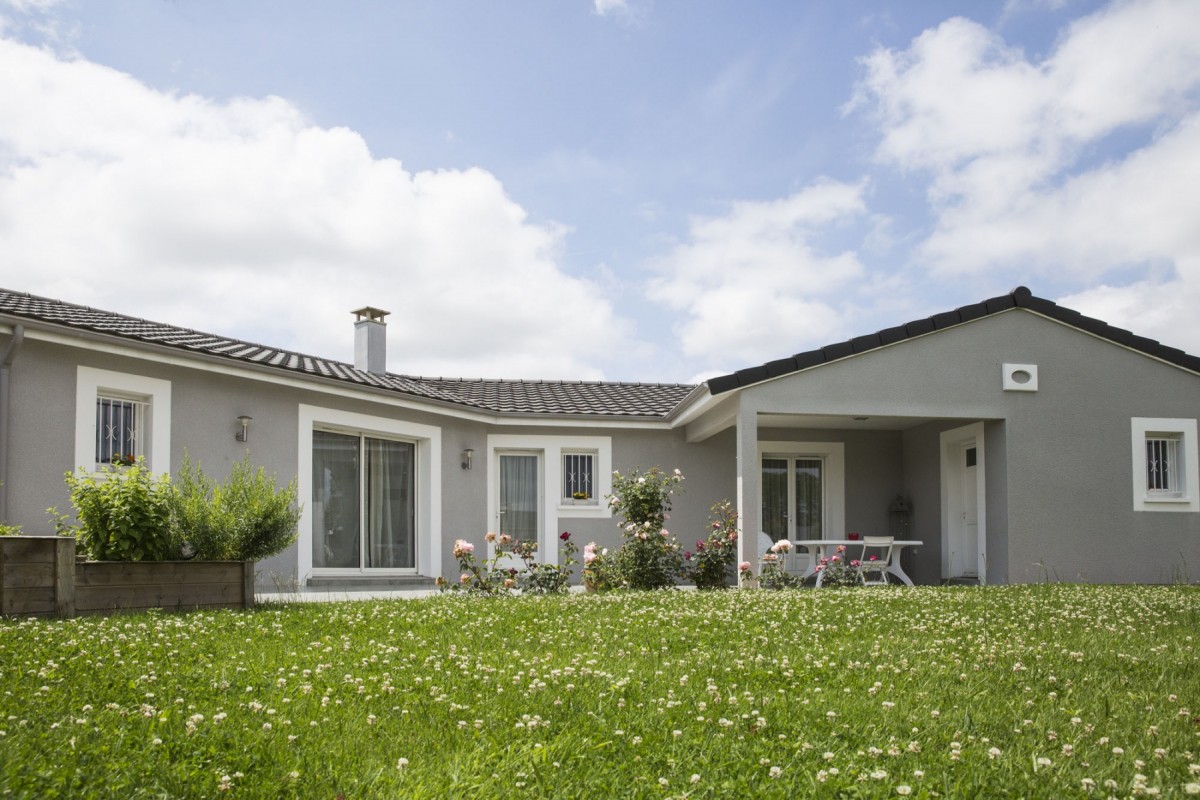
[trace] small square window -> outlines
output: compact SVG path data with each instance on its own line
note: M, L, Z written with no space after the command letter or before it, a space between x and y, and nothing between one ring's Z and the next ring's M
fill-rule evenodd
M577 503L596 503L594 474L595 466L595 453L564 452L562 456L563 462L562 474L563 478L562 498Z
M1197 462L1197 423L1196 419L1132 418L1132 464L1134 483L1134 509L1141 511L1174 511L1193 512L1200 511L1200 483L1197 479L1200 472Z
M96 401L96 440L95 461L97 465L107 465L130 466L139 458L145 456L146 422L146 411L149 405L146 401L99 395Z
M1181 451L1180 444L1181 436L1148 432L1146 439L1147 494L1169 497L1180 497L1183 493Z
M111 465L123 466L144 457L148 468L165 473L170 464L171 382L144 376L98 369L82 366L77 366L74 465L88 471Z

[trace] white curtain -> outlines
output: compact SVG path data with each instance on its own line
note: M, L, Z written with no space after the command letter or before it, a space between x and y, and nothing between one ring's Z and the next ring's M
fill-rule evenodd
M507 533L516 539L538 541L538 456L527 454L502 454L500 458L500 491L501 533Z
M788 461L783 459L764 458L762 462L762 531L768 534L773 541L789 538L788 521Z
M796 479L796 540L812 539L821 539L823 532L823 462L819 459L798 458L795 463Z
M411 568L415 566L413 483L414 446L410 443L366 438L367 542L368 568Z

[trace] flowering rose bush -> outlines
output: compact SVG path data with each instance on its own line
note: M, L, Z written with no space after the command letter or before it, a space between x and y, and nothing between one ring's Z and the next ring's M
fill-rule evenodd
M444 591L465 591L472 594L491 595L519 590L531 594L550 594L566 592L572 568L577 562L574 557L577 550L569 532L560 533L561 564L552 564L536 561L537 542L517 540L506 534L497 535L490 531L485 535L485 540L496 545L493 558L478 561L474 554L475 544L460 538L455 541L451 552L459 564L460 574L457 585L439 576L435 584ZM511 566L513 555L524 563L522 569Z
M784 560L794 547L790 541L784 539L774 543L767 553L763 555L759 579L759 585L766 589L774 589L797 588L803 583L801 577L787 572L784 567Z
M684 560L681 546L665 527L671 507L671 495L685 478L677 468L670 475L655 467L643 473L636 469L628 475L613 472L613 492L608 497L610 507L622 517L623 545L612 557L619 586L636 589L652 589L672 586L684 573Z
M815 569L820 574L821 586L825 587L844 586L855 586L859 585L857 573L859 563L857 559L847 560L846 555L846 545L838 545L834 555L821 558Z
M685 560L689 562L691 577L698 589L723 589L727 587L728 578L732 575L737 553L737 512L729 501L722 501L711 506L711 531L707 539L697 541L695 554L685 554Z
M584 585L589 591L603 591L616 587L617 581L613 560L609 557L607 548L599 548L594 541L584 546L582 577Z

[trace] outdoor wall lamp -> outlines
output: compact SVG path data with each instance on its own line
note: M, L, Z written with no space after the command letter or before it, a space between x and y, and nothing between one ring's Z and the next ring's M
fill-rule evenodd
M463 460L461 465L463 470L468 470L472 469L474 450L469 448L464 450L462 456Z
M248 442L248 427L252 417L245 415L240 415L237 419L242 429L235 434L236 440L240 442Z

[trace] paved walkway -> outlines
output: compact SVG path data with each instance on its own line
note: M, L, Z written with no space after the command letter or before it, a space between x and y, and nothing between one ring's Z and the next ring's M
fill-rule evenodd
M331 590L306 588L287 592L256 592L256 603L318 603L356 601L380 599L414 599L428 597L438 593L438 589L411 589L391 590L387 589Z

